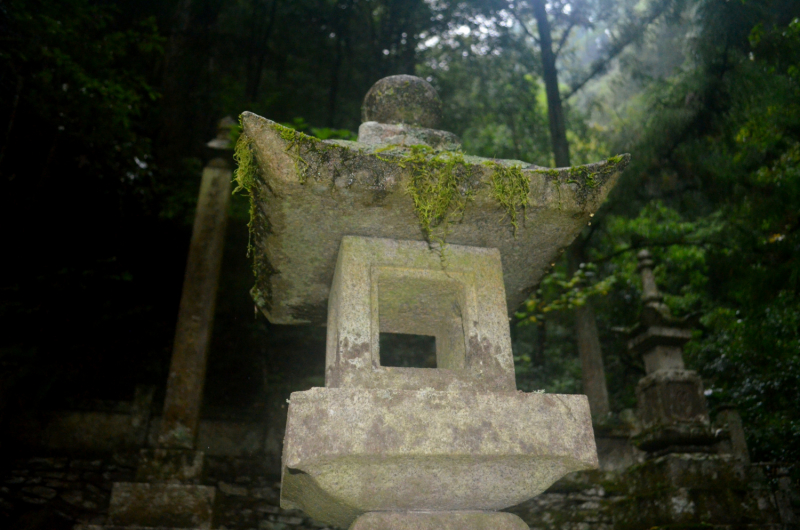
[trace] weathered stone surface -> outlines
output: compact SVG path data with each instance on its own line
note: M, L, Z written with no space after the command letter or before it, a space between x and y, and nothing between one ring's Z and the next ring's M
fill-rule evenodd
M359 516L354 523L350 526L349 530L529 530L528 526L517 516L509 513L470 511L463 512L440 512L436 513L404 512L372 512Z
M437 149L452 150L459 149L461 145L460 139L453 133L446 131L416 127L402 124L383 124L371 121L360 124L358 138L359 143L374 145L378 144L387 145L400 145L407 146L424 144Z
M683 370L685 367L682 356L682 349L678 346L668 346L658 345L643 354L643 358L645 365L645 372L649 374L662 370Z
M649 326L630 340L627 347L635 354L640 354L644 355L658 347L669 347L680 348L692 337L691 330L674 327L662 326ZM654 364L653 369L657 369Z
M620 482L618 473L594 470L572 473L562 478L541 494L519 505L505 510L519 516L534 530L614 530L612 513L614 504L625 492L624 485Z
M661 370L650 374L640 380L636 390L639 414L643 431L634 438L635 443L642 449L648 451L657 451L671 447L708 446L716 441L710 427L710 421L704 397L702 380L696 372L685 370Z
M154 448L140 450L140 458L136 476L136 480L140 482L197 484L201 479L205 454L200 451L192 451L177 449Z
M344 235L423 241L425 237L411 198L406 191L413 170L403 161L408 149L383 150L383 146L341 141L320 141L284 128L247 111L242 116L244 131L252 140L259 169L252 191L257 205L253 222L256 284L252 292L256 304L273 323L290 324L307 322L323 324L327 317L327 303L339 246ZM502 161L466 156L459 170L467 173L471 197L462 216L448 227L447 243L499 249L502 260L508 311L514 311L526 298L560 251L574 239L603 201L629 160L627 156L574 169L549 170L518 161ZM520 221L516 236L506 213L491 193L495 165L518 166L530 182L528 217Z
M197 436L205 377L208 348L212 329L227 219L227 212L230 195L231 169L226 161L220 158L213 160L204 168L193 229L179 310L158 445L165 447L193 449Z
M423 242L344 236L339 252L328 310L328 338L326 358L326 387L339 387L456 390L512 391L516 389L500 256L496 249L456 246L448 246L446 263ZM388 367L380 366L379 332L436 336L437 369Z
M211 529L213 506L216 492L214 487L194 485L133 483L114 483L109 507L108 524L120 526L136 525L150 527L158 527L191 528L199 530Z
M439 128L442 118L442 103L435 89L425 80L415 76L405 75L397 75L384 78L376 82L367 93L362 104L362 122L373 121L386 124L403 124L434 129Z
M402 510L440 511L467 510L496 510L511 506L538 494L568 472L598 467L588 403L585 396L536 394L517 392L476 393L344 388L316 389L291 394L283 459L283 481L281 504L283 508L299 508L321 522L347 527L359 514L371 511Z
M727 433L729 438L724 445L727 445L722 452L731 454L745 464L750 464L750 458L741 417L738 411L732 405L723 405L718 407L714 425Z

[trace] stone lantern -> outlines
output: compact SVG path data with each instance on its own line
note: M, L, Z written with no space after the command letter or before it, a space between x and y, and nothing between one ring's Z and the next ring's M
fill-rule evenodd
M256 280L252 293L256 304L273 324L313 323L327 325L326 387L291 394L283 451L281 506L300 509L321 522L353 529L526 529L517 516L497 511L534 497L567 473L598 467L589 405L585 396L519 392L516 388L508 318L535 287L552 261L577 235L604 200L628 160L628 155L577 168L547 169L519 161L478 158L462 154L457 136L439 129L442 105L433 87L413 76L393 76L379 81L366 96L358 142L314 139L248 112L242 115L244 133L238 157L253 156L259 170L239 177L252 196L251 234ZM383 332L435 337L436 369L383 366L379 339Z
M642 300L644 304L639 324L633 328L628 346L630 351L637 355L641 355L644 361L646 376L639 381L636 391L642 431L633 441L642 449L651 453L676 452L712 452L711 445L717 441L712 431L705 400L702 380L696 372L685 369L681 348L692 336L691 329L683 322L671 316L655 283L653 272L653 260L648 250L641 250L638 255L638 269L642 277L643 289Z

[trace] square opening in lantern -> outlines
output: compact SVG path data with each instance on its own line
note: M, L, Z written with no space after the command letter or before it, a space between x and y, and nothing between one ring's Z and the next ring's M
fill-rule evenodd
M440 368L459 370L465 367L465 344L464 321L465 285L456 277L448 277L444 274L424 270L381 268L377 280L377 291L380 340L379 345L380 366L405 366L419 368ZM435 350L434 363L430 354L431 349Z

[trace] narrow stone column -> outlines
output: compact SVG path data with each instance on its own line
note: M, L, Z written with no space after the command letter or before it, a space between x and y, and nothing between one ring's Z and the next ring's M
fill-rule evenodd
M209 343L212 329L230 195L231 167L223 158L215 158L204 168L185 276L174 342L163 415L158 438L159 445L166 448L194 449L200 417Z
M717 412L716 423L722 427L728 432L730 439L729 443L731 454L746 464L750 465L750 458L741 416L739 413L732 405L727 404L720 407Z

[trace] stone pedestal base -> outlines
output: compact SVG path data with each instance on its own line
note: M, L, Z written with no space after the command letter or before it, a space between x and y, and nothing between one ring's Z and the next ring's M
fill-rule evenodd
M349 530L529 530L528 526L517 516L509 513L477 511L454 511L450 512L369 512L358 517L349 528Z
M284 445L281 508L300 509L320 522L347 528L359 515L381 513L471 513L493 513L532 498L570 472L598 467L588 402L585 396L507 392L482 393L343 388L318 388L291 394Z
M203 530L211 528L215 495L216 491L214 487L193 485L175 484L115 483L113 487L109 508L109 524L113 526L188 528Z
M139 462L136 477L136 482L198 484L202 477L204 461L204 452L180 449L148 448L140 451Z

